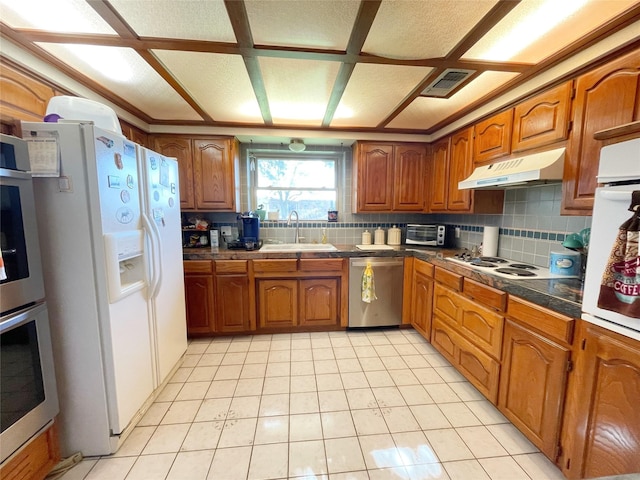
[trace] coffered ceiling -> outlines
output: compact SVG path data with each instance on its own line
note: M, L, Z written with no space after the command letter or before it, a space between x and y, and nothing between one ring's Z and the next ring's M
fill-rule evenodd
M406 133L430 135L510 91L525 97L532 89L531 79L546 77L538 85L559 80L558 74L547 77L543 75L570 59L578 59L572 69L589 64L593 58L580 58L589 48L621 32L636 31L635 39L626 32L611 48L628 48L640 35L640 0L631 0L130 0L0 0L2 39L59 70L148 125L258 128L263 131L298 128L341 132ZM442 98L433 97L427 87L448 69L469 71L465 79Z

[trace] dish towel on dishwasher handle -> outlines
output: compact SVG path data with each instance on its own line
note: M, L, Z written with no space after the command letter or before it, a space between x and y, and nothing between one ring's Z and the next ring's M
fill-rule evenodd
M367 263L362 277L361 292L361 297L362 301L366 303L370 303L377 299L375 294L374 275L372 267L370 263Z

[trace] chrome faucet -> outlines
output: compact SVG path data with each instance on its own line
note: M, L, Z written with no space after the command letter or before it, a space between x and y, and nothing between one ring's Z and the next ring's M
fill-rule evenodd
M299 243L299 216L297 211L293 210L289 213L288 219L287 226L291 226L291 218L293 214L295 214L296 220L296 226L294 243Z

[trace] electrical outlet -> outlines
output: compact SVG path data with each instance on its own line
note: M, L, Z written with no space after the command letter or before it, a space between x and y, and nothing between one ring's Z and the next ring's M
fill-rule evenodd
M458 239L460 238L460 227L455 227L455 238Z

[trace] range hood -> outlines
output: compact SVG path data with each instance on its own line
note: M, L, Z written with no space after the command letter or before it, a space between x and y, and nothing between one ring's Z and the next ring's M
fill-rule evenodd
M502 161L488 165L477 167L468 178L458 183L458 188L462 190L467 189L499 189L528 184L558 182L562 180L565 151L565 147Z

